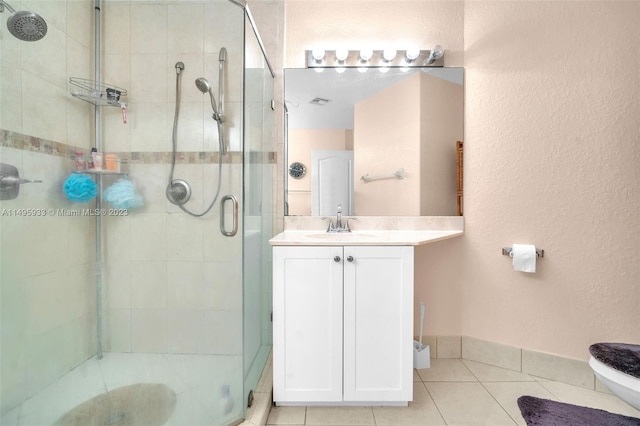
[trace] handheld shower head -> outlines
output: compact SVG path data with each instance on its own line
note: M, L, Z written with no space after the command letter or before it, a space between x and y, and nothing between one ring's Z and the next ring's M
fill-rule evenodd
M216 107L216 103L211 87L210 83L204 77L200 77L195 80L196 87L204 94L207 93L210 95L211 105L214 112L214 119L218 122L220 116L218 112L218 108Z
M197 79L196 78L195 83L197 88L204 94L204 93L211 92L211 87L209 82L205 78L201 77Z
M28 11L20 11L16 12L9 4L2 0L0 0L0 12L3 12L5 7L11 12L11 16L7 19L7 26L10 33L20 40L25 41L37 41L43 38L47 32L47 25L45 20L35 13Z
M218 86L219 104L216 103L210 83L203 77L197 78L195 81L196 87L203 93L209 93L213 112L212 118L217 122L220 153L223 155L227 153L227 147L225 142L224 129L223 123L226 121L224 113L224 96L225 90L224 82L225 72L224 65L227 59L227 52L226 48L222 47L219 53L219 84Z

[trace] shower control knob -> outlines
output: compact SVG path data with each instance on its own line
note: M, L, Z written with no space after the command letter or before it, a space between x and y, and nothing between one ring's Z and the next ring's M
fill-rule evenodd
M353 256L348 256L347 259L348 262L353 262L354 260Z
M340 262L341 259L340 256L336 256L333 258L334 262Z

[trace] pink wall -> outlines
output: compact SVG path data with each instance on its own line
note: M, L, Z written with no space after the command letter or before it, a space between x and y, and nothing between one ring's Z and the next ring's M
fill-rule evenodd
M465 213L466 225L461 330L466 335L587 360L589 344L600 341L640 342L640 2L465 2L466 131L465 156ZM520 243L534 243L546 251L535 275L512 272L507 258L500 256L500 247Z
M354 110L354 174L355 215L456 215L456 141L463 139L463 89L460 85L423 73L417 73L357 103ZM403 180L388 179L365 183L359 178L364 175L377 176L390 176L401 167L405 171ZM403 197L396 197L399 192Z
M315 1L286 0L285 67L303 67L303 50L322 43L330 48L413 44L427 49L438 42L446 48L446 66L466 66L465 105L465 236L416 249L416 299L427 302L426 334L461 334L510 345L587 360L589 344L600 340L640 342L640 53L640 2L559 2ZM535 275L513 272L509 259L500 254L500 248L515 243L533 243L547 251Z
M444 215L455 216L457 212L457 160L456 141L463 141L464 91L463 86L420 72L420 89L421 107L420 111L421 137L420 161L421 167L421 198L420 215Z
M354 108L354 188L355 214L376 216L391 215L420 215L420 74L416 74L403 80L357 103ZM404 168L406 175L404 179L389 179L373 181L366 183L360 179L362 175L379 176L390 176L400 168Z

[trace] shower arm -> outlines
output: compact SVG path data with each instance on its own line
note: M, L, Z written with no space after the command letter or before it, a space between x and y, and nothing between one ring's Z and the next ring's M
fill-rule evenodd
M0 13L4 12L4 7L5 7L10 11L8 12L14 13L16 12L9 4L2 0L0 0Z

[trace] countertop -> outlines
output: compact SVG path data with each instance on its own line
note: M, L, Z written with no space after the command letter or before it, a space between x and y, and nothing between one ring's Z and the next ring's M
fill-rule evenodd
M323 231L305 230L287 230L273 237L269 242L272 246L349 246L364 245L417 246L456 237L463 235L463 230L369 230L355 231L348 233L328 233Z

